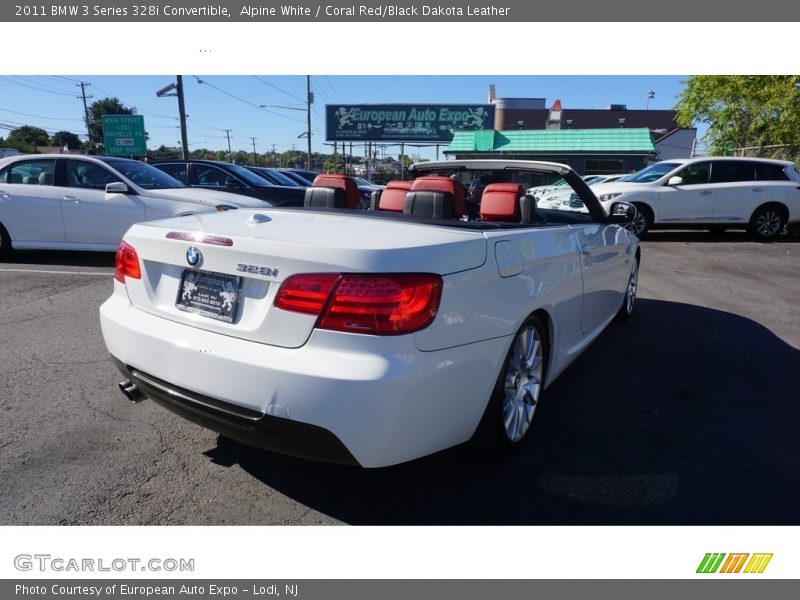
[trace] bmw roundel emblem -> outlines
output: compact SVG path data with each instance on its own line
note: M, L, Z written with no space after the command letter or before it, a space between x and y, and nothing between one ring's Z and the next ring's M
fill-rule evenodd
M202 254L197 248L193 247L189 247L186 253L186 257L187 261L190 266L195 267L199 265L202 259Z

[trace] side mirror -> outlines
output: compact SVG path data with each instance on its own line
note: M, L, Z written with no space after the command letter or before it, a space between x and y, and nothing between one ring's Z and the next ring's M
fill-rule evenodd
M114 182L106 184L105 189L105 193L110 194L116 193L127 194L131 192L127 184L123 182Z
M634 205L622 201L618 201L612 203L609 209L609 215L606 221L607 223L623 225L633 222L639 212Z
M679 176L673 176L668 180L667 185L670 186L678 186L682 184L683 184L683 178Z

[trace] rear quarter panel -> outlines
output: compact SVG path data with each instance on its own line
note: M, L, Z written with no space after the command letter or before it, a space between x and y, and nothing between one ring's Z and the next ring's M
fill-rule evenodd
M423 351L433 351L515 334L524 320L537 309L544 309L551 317L554 341L579 332L582 306L582 282L578 246L573 232L568 226L515 229L486 232L487 244L487 261L479 268L446 276L439 311L432 325L415 335L417 348Z

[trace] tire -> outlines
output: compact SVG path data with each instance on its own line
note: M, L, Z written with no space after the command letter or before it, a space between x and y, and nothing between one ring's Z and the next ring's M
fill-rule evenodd
M749 231L754 238L761 241L771 241L777 238L782 232L786 223L786 214L782 207L774 205L765 205L756 209L751 218L749 225Z
M0 257L5 257L11 254L12 250L11 239L7 231L0 222Z
M626 229L641 239L653 225L654 217L651 209L646 205L635 203L634 205L637 209L637 216L630 224L626 226Z
M639 258L637 257L629 278L622 305L615 317L615 321L622 322L629 320L632 314L635 303L638 284Z
M523 324L515 336L504 361L485 411L473 437L473 443L482 453L494 456L508 455L518 450L530 438L537 407L541 400L549 352L547 329L538 317L530 316Z

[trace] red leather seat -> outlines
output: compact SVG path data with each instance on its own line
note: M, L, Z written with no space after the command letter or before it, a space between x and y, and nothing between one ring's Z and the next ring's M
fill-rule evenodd
M384 190L379 194L377 210L397 212L402 213L405 205L406 193L412 188L412 183L408 181L397 180L388 182Z
M524 194L524 190L521 185L514 183L494 183L486 186L481 197L480 210L480 219L490 221L521 222L521 211L520 200Z
M453 197L453 214L451 218L460 219L465 215L465 203L466 191L463 185L459 181L443 176L422 176L413 181L410 191L429 191L450 193Z
M345 207L354 209L359 207L359 194L358 187L354 179L348 176L337 174L320 174L313 180L312 187L326 187L343 189L345 193Z

